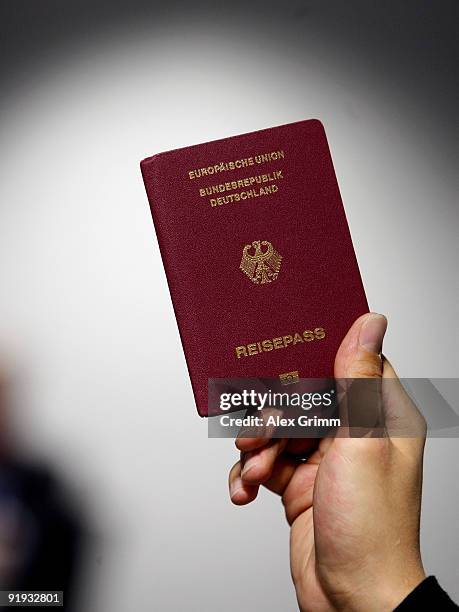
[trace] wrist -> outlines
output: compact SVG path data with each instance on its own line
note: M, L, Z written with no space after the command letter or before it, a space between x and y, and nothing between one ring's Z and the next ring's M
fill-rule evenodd
M378 612L392 612L426 577L421 561L405 564L404 569L398 567L398 571L394 572L394 567L380 567L378 571L369 573L364 571L355 570L351 580L338 575L328 575L322 585L326 594L334 609L343 612L368 612L368 610L378 610ZM300 585L296 585L299 601L308 601L309 597L301 597L302 590ZM305 610L309 609L306 605Z
M421 564L408 573L399 576L391 582L384 582L380 596L381 600L381 610L395 610L406 597L427 577Z
M354 591L342 608L340 606L337 608L350 612L368 612L369 609L374 609L380 612L391 612L397 608L401 603L426 577L422 565L411 568L409 572L405 571L396 576L381 573L381 577L376 580L374 584L362 585L358 592Z

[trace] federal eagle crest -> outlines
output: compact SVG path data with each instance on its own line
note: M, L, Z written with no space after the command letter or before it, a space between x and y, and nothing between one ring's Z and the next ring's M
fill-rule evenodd
M263 284L272 282L277 278L281 266L282 256L277 252L269 241L263 240L264 241L257 240L249 244L244 246L240 265L240 269L256 284Z

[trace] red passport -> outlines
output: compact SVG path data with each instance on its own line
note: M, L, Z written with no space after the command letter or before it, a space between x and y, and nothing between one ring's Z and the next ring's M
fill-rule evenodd
M307 120L157 154L142 161L141 167L199 415L208 416L208 378L274 378L281 381L302 378L332 377L334 358L340 343L353 321L369 311L323 126L318 120Z

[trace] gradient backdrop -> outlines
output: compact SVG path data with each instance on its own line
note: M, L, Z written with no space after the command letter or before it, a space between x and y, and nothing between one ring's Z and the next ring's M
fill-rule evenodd
M288 531L278 499L264 492L250 508L234 508L227 499L227 470L237 458L231 440L208 440L206 423L197 417L138 164L141 158L156 152L311 117L321 118L326 128L364 282L371 308L388 316L390 322L385 350L402 376L451 377L459 376L458 279L459 248L457 78L459 5L456 0L237 2L78 2L3 0L0 6L1 41L0 54L0 346L6 368L13 373L9 419L20 455L49 464L69 490L84 520L87 537L81 574L80 609L101 612L148 611L295 611L296 603L288 569ZM459 441L431 440L427 443L423 516L423 553L426 566L459 601Z

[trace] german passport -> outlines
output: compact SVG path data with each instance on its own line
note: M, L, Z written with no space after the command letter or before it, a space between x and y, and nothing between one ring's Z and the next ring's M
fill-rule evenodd
M324 130L320 121L312 119L156 154L142 161L141 168L199 414L208 417L208 378L273 378L281 382L291 382L298 378L329 378L333 376L334 358L340 343L353 321L368 310L367 303Z

